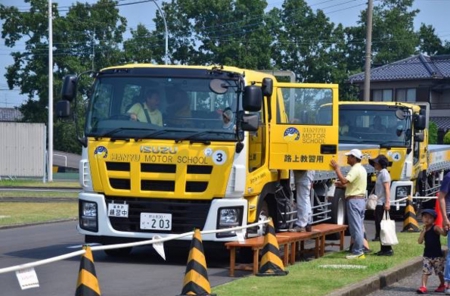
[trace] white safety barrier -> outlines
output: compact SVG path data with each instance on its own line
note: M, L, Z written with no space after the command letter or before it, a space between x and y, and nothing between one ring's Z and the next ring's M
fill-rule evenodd
M161 243L172 240L180 238L187 236L192 236L194 233L194 231L189 232L177 235L170 235L166 237L162 238L148 240L130 243L117 244L97 246L92 246L91 249L93 251L115 249L138 246L149 245L157 243ZM84 255L85 250L80 250L74 252L38 261L23 264L0 269L0 274L10 272L17 271L42 265L47 264L77 256ZM236 231L269 223L269 220L262 221L244 226L229 228L225 229L204 231L200 234L208 234L225 232Z

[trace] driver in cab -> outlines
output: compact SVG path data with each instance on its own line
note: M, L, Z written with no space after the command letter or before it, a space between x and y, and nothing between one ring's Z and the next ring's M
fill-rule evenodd
M127 112L130 116L130 119L136 121L145 122L160 126L163 126L162 115L158 108L160 100L159 92L155 90L148 90L145 95L146 99L144 103L139 102L134 104Z

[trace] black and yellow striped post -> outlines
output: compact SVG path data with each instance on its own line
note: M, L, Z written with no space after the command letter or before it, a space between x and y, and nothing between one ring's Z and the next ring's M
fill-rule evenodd
M283 276L288 274L288 271L285 271L283 262L280 257L280 253L275 231L274 226L272 220L270 220L266 228L266 231L264 239L264 246L262 252L262 257L260 261L260 265L259 272L255 275L260 276Z
M402 232L419 232L419 226L417 220L416 214L412 203L412 197L408 195L408 200L407 198L406 203L404 217L403 229Z
M81 258L78 279L77 284L77 288L74 296L96 296L101 295L100 288L96 275L93 257L92 252L89 246L84 246L85 252Z
M195 229L193 238L191 242L190 250L186 269L182 291L180 296L189 295L200 295L204 296L211 295L211 296L216 294L211 294L211 289L207 273L207 267L203 248L201 234L199 229Z

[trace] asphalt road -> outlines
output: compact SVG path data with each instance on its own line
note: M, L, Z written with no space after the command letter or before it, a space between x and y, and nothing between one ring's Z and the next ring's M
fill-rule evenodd
M102 294L112 296L135 295L177 295L181 293L189 248L175 249L165 254L168 261L164 261L150 246L135 248L127 258L112 258L107 256L101 251L94 252L95 267ZM83 242L83 236L79 235L75 228L77 222L65 222L61 223L48 224L6 229L0 229L0 268L8 267L42 260L69 253L80 249ZM1 295L16 296L38 295L57 296L74 295L78 275L80 256L40 266L35 268L40 284L40 288L21 290L14 272L0 274ZM248 276L250 272L236 271L236 277L231 279L228 275L228 251L209 250L205 248L205 254L208 267L208 275L211 287L223 284L243 276ZM374 221L366 221L366 229L369 239L373 238ZM327 247L327 251L337 251L338 247ZM345 238L347 248L349 244L349 237ZM402 222L398 222L397 227L401 229Z

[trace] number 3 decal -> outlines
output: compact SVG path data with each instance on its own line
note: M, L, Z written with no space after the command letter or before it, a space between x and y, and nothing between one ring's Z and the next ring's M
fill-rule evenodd
M214 152L212 156L213 160L213 162L217 165L221 165L225 163L227 159L227 156L225 152L221 150L218 150Z

